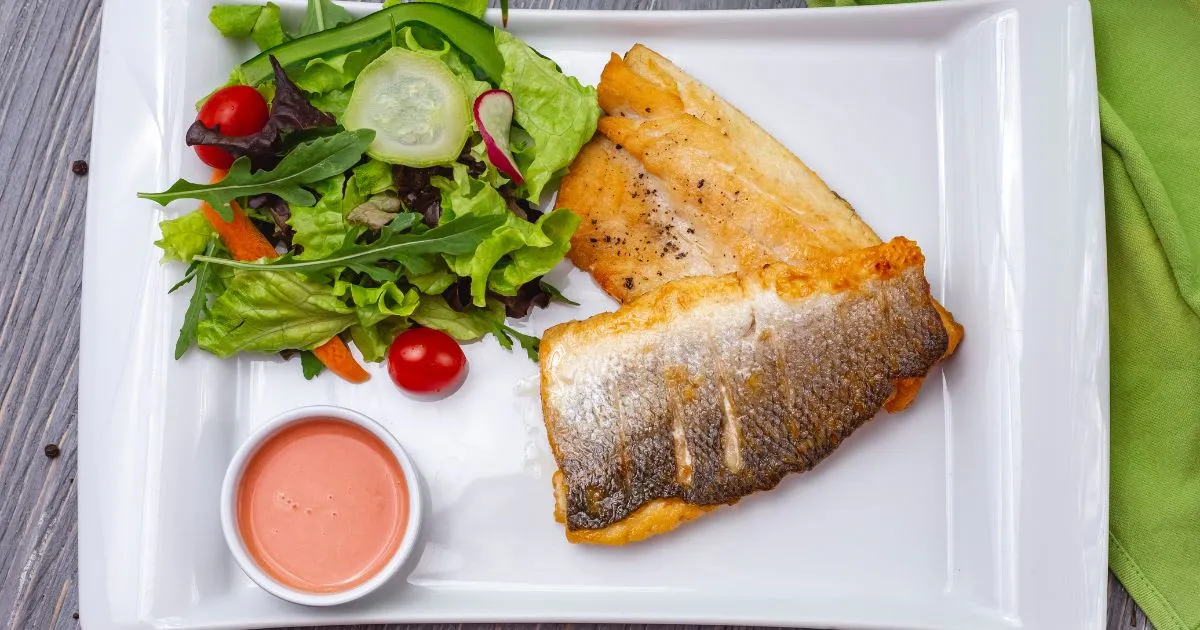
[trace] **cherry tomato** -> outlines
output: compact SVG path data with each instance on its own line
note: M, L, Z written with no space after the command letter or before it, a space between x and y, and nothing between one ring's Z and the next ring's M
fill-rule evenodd
M465 375L467 360L459 344L444 332L427 328L414 328L405 331L399 335L389 348L388 359L388 371L394 383L400 388L409 392L420 394L435 393L457 385Z
M269 109L265 100L257 90L249 86L237 85L221 89L212 95L200 109L197 119L207 127L218 128L221 133L227 136L244 136L254 134L263 129L269 119ZM195 150L200 159L206 164L216 169L229 169L235 158L224 150L215 146L195 145Z

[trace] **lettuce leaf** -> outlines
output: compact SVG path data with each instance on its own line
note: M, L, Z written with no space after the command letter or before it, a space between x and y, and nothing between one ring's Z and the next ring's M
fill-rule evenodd
M352 340L366 361L375 362L382 361L386 356L389 347L399 333L411 326L408 318L398 317L390 317L373 326L354 325L348 330Z
M412 319L423 326L443 331L459 341L468 341L480 338L496 329L504 320L505 315L503 307L498 301L490 300L482 307L468 307L463 311L455 311L441 296L424 296L419 306L413 314Z
M246 351L274 353L286 349L313 349L359 321L355 310L333 294L333 288L328 285L307 281L297 274L282 272L235 272L228 280L224 291L213 300L206 317L197 326L197 340L200 347L222 358Z
M363 228L347 223L345 219L348 214L375 194L394 189L390 164L371 159L363 164L353 167L349 179L342 173L318 182L310 186L321 196L313 206L291 206L291 216L288 221L295 233L292 242L303 247L302 252L295 256L295 260L314 260L324 258L339 250L345 243L348 236L360 234Z
M291 205L291 215L287 222L294 230L292 243L303 247L300 254L296 255L296 260L310 260L323 258L338 250L344 243L350 227L344 222L343 207L343 188L346 178L342 173L316 183L312 186L320 195L317 203L311 206Z
M516 157L526 181L524 187L526 199L537 203L545 186L554 178L564 172L584 144L593 137L600 112L594 88L582 86L575 78L562 73L554 62L542 56L519 39L502 29L496 29L495 36L497 45L505 62L500 87L510 92L514 98L516 123L533 139L533 145L519 148Z
M395 282L389 281L377 287L366 287L338 279L334 284L334 295L350 297L356 310L359 322L349 328L349 334L365 360L375 362L382 360L395 336L410 326L409 316L419 307L420 295L415 289L402 290Z
M201 320L196 331L199 346L223 358L243 351L276 352L287 349L310 350L347 329L354 341L363 340L360 350L368 360L378 361L395 335L409 325L409 318L418 308L422 296L414 288L403 289L391 281L377 287L367 287L337 279L332 285L310 281L295 273L263 271L235 271L226 281L224 290L214 299L205 319Z
M330 0L308 0L306 15L301 24L299 35L304 36L332 28L345 23L351 22L355 19L348 11Z
M542 216L535 224L512 214L497 190L483 182L469 177L465 165L454 165L454 180L435 176L430 182L442 191L443 221L466 216L503 216L505 220L474 251L445 257L451 272L471 280L471 302L477 306L485 306L488 288L504 295L515 295L518 287L549 270L564 256L579 221L577 216L565 210L557 210Z
M189 263L194 256L204 253L209 240L216 235L209 222L200 211L196 210L172 219L163 220L159 223L162 238L154 243L163 250L162 262L175 261Z
M350 297L357 311L359 323L365 326L371 326L390 316L406 317L412 314L419 304L420 296L415 289L403 290L391 280L380 286L369 288L339 279L334 283L332 294L339 297Z
M224 37L249 37L252 29L256 23L263 8L262 6L252 5L214 5L210 11L209 20Z
M414 275L410 273L407 277L408 282L420 290L423 294L439 295L455 283L458 278L449 268L443 259L438 258L434 265L434 269L426 273Z
M387 191L395 189L392 173L392 165L372 158L367 162L356 167L352 171L352 175L347 185L346 195L347 203L344 209L348 212L374 195Z
M263 6L249 5L215 5L209 13L209 20L224 37L250 37L262 52L289 40L281 25L279 6L269 2Z
M470 215L478 216L499 215L509 213L506 203L497 190L486 183L469 176L467 165L457 163L452 166L452 179L440 176L430 177L430 183L442 192L442 213L438 224L445 223L459 217Z
M318 94L309 94L309 99L312 104L319 109L332 115L336 118L340 118L344 113L349 101L352 91L349 87Z
M288 71L288 75L296 85L306 92L316 94L329 92L343 88L352 83L366 66L385 51L390 46L389 42L381 41L348 52L327 58L315 58L310 60L300 68Z
M488 285L490 289L501 295L510 296L516 295L521 286L547 273L561 261L570 247L571 238L580 224L580 217L567 209L557 209L540 217L535 226L550 240L550 244L543 247L524 247L512 252L506 261L497 266L489 275Z

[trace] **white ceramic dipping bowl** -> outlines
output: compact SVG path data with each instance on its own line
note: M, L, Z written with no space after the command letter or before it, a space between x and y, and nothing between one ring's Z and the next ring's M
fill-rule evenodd
M358 412L343 407L318 405L296 408L277 415L255 431L237 451L228 467L222 486L220 512L224 536L230 550L242 570L257 584L268 592L286 601L308 606L332 606L356 600L375 590L393 577L413 552L422 522L422 506L421 487L415 466L394 436L377 422ZM318 418L328 418L346 422L367 430L382 442L395 457L404 476L408 492L408 519L403 537L395 553L377 573L362 583L343 591L327 593L316 593L297 590L281 583L262 570L246 549L237 520L237 505L239 485L247 464L261 446L282 430L295 424Z

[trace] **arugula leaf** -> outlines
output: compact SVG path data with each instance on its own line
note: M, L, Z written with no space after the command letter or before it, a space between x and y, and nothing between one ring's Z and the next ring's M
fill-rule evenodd
M305 350L300 353L300 359L303 375L306 380L311 380L324 371L325 367L317 357L310 350Z
M163 262L171 261L190 262L193 257L204 252L215 232L206 218L197 210L172 219L163 220L159 224L162 238L154 243L163 250Z
M139 193L139 197L153 200L162 205L181 198L192 198L206 201L228 222L234 217L228 203L236 198L267 193L274 194L295 205L310 206L317 202L312 193L302 187L343 172L356 164L375 137L372 130L346 131L299 145L281 160L275 169L251 172L249 160L245 157L237 158L225 178L214 184L198 184L180 179L167 190L159 193Z
M517 151L516 157L525 177L525 197L537 204L543 190L550 180L564 172L584 144L593 137L600 112L594 88L582 86L577 79L561 72L557 65L505 30L495 29L495 40L505 63L499 87L511 92L515 106L515 120L533 140L533 145Z
M167 291L168 295L173 293L189 283L194 279L198 268L202 263L194 262L188 266L188 267L183 278L175 284Z
M304 36L332 28L344 23L354 21L354 17L345 9L329 0L309 0L306 15L300 27L300 35Z
M208 294L209 286L213 273L211 266L202 262L197 267L194 275L195 279L194 291L186 310L176 343L174 356L178 361L197 340L197 331L202 318L208 310ZM206 255L211 255L215 250L217 242L215 238L209 240L205 251Z
M573 306L580 306L580 304L568 298L558 289L544 280L539 280L539 285L541 289L550 295L552 300L564 303Z
M356 310L334 295L332 287L325 284L308 281L293 273L268 272L264 273L236 273L227 281L225 290L215 298L197 329L196 338L200 347L223 358L245 351L276 352L286 349L311 349L327 341L358 321Z
M370 264L363 264L353 263L345 267L350 270L365 275L375 281L381 283L392 282L399 281L401 270L392 270L382 267Z
M323 259L310 261L295 261L285 256L268 263L252 263L198 255L199 260L243 270L262 271L290 271L308 274L356 264L364 264L385 260L394 260L407 256L436 253L449 254L459 254L473 251L483 239L504 223L504 217L482 217L469 216L456 219L421 234L404 233L400 235L389 230L374 243L363 245L348 243L332 256ZM403 220L410 224L416 217L411 213L402 213L393 223Z
M496 324L492 331L503 349L511 350L513 346L512 340L509 335L516 338L518 343L526 352L528 357L535 363L539 362L540 340L538 337L526 335L502 323Z

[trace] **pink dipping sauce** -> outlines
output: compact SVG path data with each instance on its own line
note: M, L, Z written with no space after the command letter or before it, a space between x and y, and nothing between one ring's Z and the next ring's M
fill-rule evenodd
M390 449L369 430L335 418L315 417L288 426L266 440L247 462L237 490L237 527L249 555L265 573L288 588L311 593L331 593L349 590L376 575L394 555L405 535L409 517L409 492L403 471Z

